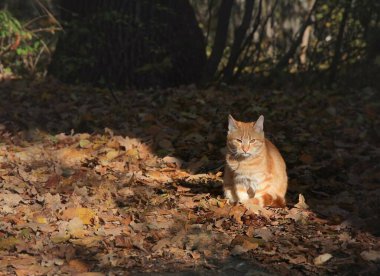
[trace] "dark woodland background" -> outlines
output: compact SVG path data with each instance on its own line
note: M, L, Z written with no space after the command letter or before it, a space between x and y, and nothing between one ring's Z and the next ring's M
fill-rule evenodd
M67 83L87 83L100 86L121 88L128 87L167 87L193 83L204 85L242 81L255 85L259 84L281 86L288 82L306 85L330 86L334 83L353 85L376 83L376 75L379 70L380 35L379 22L379 2L370 0L359 1L347 0L307 0L303 1L255 0L240 1L226 0L167 0L151 1L143 0L81 1L2 0L0 18L1 27L0 40L0 70L4 73L19 75L39 76L49 74Z

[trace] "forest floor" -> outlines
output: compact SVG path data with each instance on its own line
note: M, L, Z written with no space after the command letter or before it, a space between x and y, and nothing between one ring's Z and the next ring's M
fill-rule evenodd
M374 88L321 90L253 90L242 87L229 87L198 90L193 86L174 89L118 92L113 96L106 90L64 85L54 81L34 82L19 80L0 84L0 275L146 275L153 272L163 275L267 275L378 275L380 268L380 169L379 133L380 126L378 92ZM266 135L278 146L287 163L289 179L288 204L285 209L258 208L248 211L243 205L228 205L222 195L222 176L228 112L238 120L255 121L260 114L264 114Z

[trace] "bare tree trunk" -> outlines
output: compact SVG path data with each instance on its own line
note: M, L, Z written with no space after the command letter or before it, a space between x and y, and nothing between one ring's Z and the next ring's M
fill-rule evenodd
M312 31L312 26L310 25L308 25L303 35L301 44L300 59L301 67L304 68L306 67L307 59L307 51L309 43L309 39ZM307 2L307 6L309 10L311 9L312 5L312 0L308 0Z
M142 87L159 86L163 87L200 82L206 61L204 37L198 25L193 9L188 0L158 0L154 1L144 0L61 0L62 20L66 23L65 32L61 33L49 70L51 74L63 81L71 83L90 83L95 85L111 87Z
M335 52L330 68L330 74L328 82L328 85L331 86L335 79L337 70L341 57L341 47L343 42L344 32L349 13L350 13L351 8L352 0L346 0L346 4L344 10L342 20L340 25L337 39L335 47Z
M258 61L259 60L262 48L261 45L265 34L267 24L269 20L273 15L276 8L280 0L276 0L268 13L265 18L261 23L261 12L262 8L261 4L262 2L260 0L260 7L257 20L254 25L254 29L253 27L254 32L251 32L252 37L253 36L257 29L260 23L261 25L261 29L259 35L257 43L255 43L255 52L249 50L249 48L246 48L245 52L236 72L233 77L234 80L238 78L241 74L244 68L248 65L248 61L252 59L254 55L255 54L256 54L256 58L251 62L252 67L255 66Z
M228 33L228 27L230 19L231 12L233 4L233 0L223 0L219 9L218 22L215 37L211 54L207 61L205 68L203 73L202 82L205 83L211 80L214 76L216 72L224 51L226 44L227 37Z
M314 11L317 6L317 4L319 0L315 0L314 4L310 10L304 23L301 27L299 31L296 39L295 39L287 53L286 52L282 58L281 58L277 64L274 69L274 71L279 71L281 70L288 65L289 59L293 57L296 51L302 40L304 33L307 28L311 23L311 18Z
M228 62L224 71L224 77L223 77L226 82L228 82L232 79L234 69L239 56L243 49L242 44L250 25L252 17L252 13L254 5L254 0L246 0L245 5L244 15L241 24L237 29L235 33L234 41L232 46L230 56Z

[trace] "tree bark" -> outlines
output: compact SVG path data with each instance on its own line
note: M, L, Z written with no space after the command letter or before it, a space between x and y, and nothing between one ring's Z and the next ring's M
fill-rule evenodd
M279 61L276 66L275 65L274 71L279 71L281 70L288 65L289 59L293 57L296 51L302 40L304 32L311 23L311 18L314 11L317 6L319 0L315 0L314 4L313 5L308 14L304 23L301 27L296 38L292 44L289 50L283 56Z
M344 36L344 32L346 24L351 8L352 0L346 0L346 6L345 4L342 20L340 24L337 39L335 46L334 56L330 67L330 74L328 82L328 84L330 87L335 80L337 71L337 70L341 57L341 49L343 41Z
M228 27L230 19L231 12L233 4L233 0L222 0L221 7L220 5L218 16L218 22L215 37L211 54L207 61L204 71L203 70L202 82L206 83L212 80L217 70L225 48L227 39L228 31Z
M303 35L301 44L300 48L300 61L301 67L305 68L306 67L307 59L307 51L309 43L309 39L312 31L312 26L310 25L308 25ZM307 2L308 4L308 8L309 10L312 6L312 0L308 0Z
M224 70L224 74L223 79L227 82L231 81L233 74L234 69L239 56L243 50L242 45L243 42L250 25L252 17L252 13L254 5L254 0L246 0L245 4L245 8L243 18L241 24L237 29L235 33L234 41L232 46L230 56L227 64Z
M49 72L64 82L73 83L90 83L94 85L110 87L148 87L157 86L166 87L199 82L206 61L204 37L198 25L193 9L187 0L158 0L154 1L144 0L61 0L62 12L62 21L66 22L65 30L60 36Z

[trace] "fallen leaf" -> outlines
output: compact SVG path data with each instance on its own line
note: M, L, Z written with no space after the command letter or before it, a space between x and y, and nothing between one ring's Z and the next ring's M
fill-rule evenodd
M82 148L90 148L91 146L91 142L89 140L85 139L79 141L79 146Z
M97 236L93 236L91 237L87 237L79 239L70 239L70 242L73 244L88 247L93 247L97 246L102 239L102 237Z
M152 251L157 252L155 251L163 250L161 249L171 244L171 240L169 238L165 238L160 240L152 247Z
M292 219L297 222L305 220L308 216L308 214L303 212L303 209L294 208L290 209L288 214L284 217Z
M133 196L135 195L134 191L129 187L125 187L121 189L118 192L119 195L124 197L128 197Z
M14 237L9 237L7 238L0 238L0 249L7 250L9 250L19 244L23 242L22 241Z
M64 210L62 215L62 219L67 220L75 218L73 217L78 217L83 223L84 224L91 224L93 219L95 218L95 212L88 208L69 208L65 210Z
M106 155L106 159L109 161L114 159L119 156L120 152L115 150L111 150L109 151L108 151Z
M328 253L325 253L320 255L315 258L314 259L313 261L315 265L321 265L328 261L333 257L332 255Z
M129 248L129 249L133 247L133 244L130 238L123 235L120 235L115 237L115 245L116 247L125 248Z
M299 194L299 197L297 205L296 203L295 206L296 208L303 209L307 209L310 207L306 204L304 196L301 194Z
M266 227L262 227L264 228L255 229L254 231L254 235L260 237L264 240L266 241L270 241L273 237L273 235L271 231Z
M65 232L59 232L57 233L52 235L50 239L52 242L56 244L65 242L69 240L70 239L70 235Z
M80 260L74 259L68 262L69 267L76 271L77 272L88 272L89 268L89 265Z
M86 232L83 228L84 226L84 225L81 219L77 217L74 217L74 218L70 220L67 226L67 230L70 235L75 238L83 238Z
M151 179L162 183L170 182L173 180L168 176L158 171L155 171L151 170L153 171L149 171L145 174Z
M182 167L183 161L180 159L175 157L169 156L167 156L162 159L168 166L174 165L174 167L178 168L178 169Z
M367 261L380 262L380 251L370 250L366 251L361 252L360 256L365 260Z
M79 165L87 159L90 159L91 155L85 150L78 150L74 148L62 148L55 153L55 155L58 160L63 166L72 167L78 165Z
M229 212L229 216L231 216L237 223L242 224L243 224L242 220L241 219L244 214L247 210L243 205L237 205L233 207L232 207Z
M11 193L0 193L0 200L4 201L4 204L9 205L11 207L17 206L23 199L22 198L20 195Z
M245 240L242 245L235 245L233 249L231 250L231 254L234 255L240 255L249 251L258 248L259 244L254 242L251 242L247 240Z
M107 275L105 273L97 272L83 272L81 273L76 273L75 276L103 276Z
M306 257L302 255L299 255L294 258L289 258L289 262L293 264L296 264L307 263L307 261Z
M312 155L304 153L301 156L300 154L299 160L306 164L310 164L313 163L314 159Z

